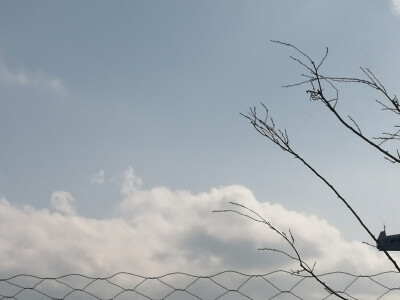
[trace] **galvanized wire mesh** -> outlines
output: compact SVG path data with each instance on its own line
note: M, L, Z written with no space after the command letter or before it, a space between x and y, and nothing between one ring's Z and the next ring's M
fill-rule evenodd
M107 277L92 277L79 274L73 274L57 277L44 277L22 274L0 279L0 300L7 299L25 300L53 299L68 300L77 299L81 300L98 299L117 300L172 299L183 300L190 299L213 300L270 299L336 299L337 297L325 290L313 278L296 272L279 270L263 274L246 274L234 271L226 271L207 276L200 276L179 272L171 273L155 277L148 277L126 272L120 272ZM371 275L357 275L341 272L334 272L318 275L321 279L332 286L339 294L348 299L400 299L400 274L396 272L387 272Z

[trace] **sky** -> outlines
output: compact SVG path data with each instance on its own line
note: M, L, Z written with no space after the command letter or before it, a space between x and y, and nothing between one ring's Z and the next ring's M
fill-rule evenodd
M386 226L388 234L398 232L398 168L345 130L321 104L309 101L305 86L282 88L285 84L300 82L303 69L289 57L297 54L294 50L271 42L277 40L292 43L318 61L329 47L329 55L322 68L326 75L363 77L360 67L369 67L393 95L397 92L400 38L400 1L347 0L223 1L73 1L0 1L0 237L0 265L2 274L34 273L45 274L85 273L90 274L108 274L125 269L152 275L171 271L210 272L231 268L260 273L266 267L278 267L280 263L255 250L269 244L280 245L272 232L237 215L211 213L215 210L230 208L230 200L251 207L283 230L292 229L306 256L319 261L322 270L341 269L346 263L361 273L391 268L379 253L360 242L371 240L336 196L298 161L259 135L240 114L264 102L278 127L287 129L292 146L342 193L376 235ZM399 123L387 112L381 112L375 101L381 95L363 86L344 85L340 87L339 111L354 118L366 134L373 137Z

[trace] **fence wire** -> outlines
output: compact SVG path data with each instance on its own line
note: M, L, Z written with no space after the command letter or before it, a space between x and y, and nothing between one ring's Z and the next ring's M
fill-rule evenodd
M264 274L252 275L234 271L226 271L207 276L200 276L178 272L171 273L155 277L148 277L126 272L120 272L107 277L92 277L79 274L71 274L58 277L44 277L22 274L0 279L0 299L33 300L45 299L70 300L74 299L85 300L93 299L110 300L138 300L149 299L153 300L170 299L182 300L191 299L209 300L274 299L336 299L337 297L325 290L312 278L301 273L279 270ZM320 274L319 278L329 284L341 295L347 299L400 299L400 274L396 272L387 272L371 275L358 275L342 272L331 272L333 273Z

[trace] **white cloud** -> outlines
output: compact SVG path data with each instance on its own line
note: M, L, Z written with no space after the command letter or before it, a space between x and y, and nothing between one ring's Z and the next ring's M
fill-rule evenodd
M132 167L128 167L123 173L121 177L122 180L121 191L124 196L128 196L135 193L142 185L142 181L141 178L136 175Z
M181 190L172 190L166 187L157 187L147 190L141 188L141 180L130 167L122 174L121 191L122 198L116 209L116 218L91 219L77 214L74 208L75 199L68 193L60 191L52 194L51 203L57 212L25 206L17 206L4 199L0 200L0 266L1 274L30 273L49 276L76 272L96 276L110 275L118 271L128 271L143 275L158 275L176 271L183 271L196 274L208 274L229 269L237 270L247 273L260 273L285 268L297 268L285 256L255 250L261 247L287 249L280 238L265 226L235 214L211 212L230 207L228 201L239 202L256 211L280 229L286 231L291 228L298 248L310 264L317 262L316 272L343 271L365 274L392 269L381 253L358 242L345 241L339 231L324 220L317 217L289 210L278 204L258 202L251 191L245 187L236 185L214 188L207 192L196 194Z
M34 72L26 70L22 68L15 70L9 69L0 59L0 82L7 85L11 85L27 87L31 87L42 90L50 91L60 95L64 95L67 91L67 89L63 82L58 78L47 74L41 70L34 71Z
M105 175L105 171L104 170L100 170L99 172L93 175L90 179L91 182L96 184L100 185L104 184L106 179Z
M51 194L51 204L54 209L55 209L59 212L67 216L71 216L76 215L75 203L76 201L70 193L65 191L56 191Z
M391 7L394 12L398 15L400 15L400 0L391 0Z

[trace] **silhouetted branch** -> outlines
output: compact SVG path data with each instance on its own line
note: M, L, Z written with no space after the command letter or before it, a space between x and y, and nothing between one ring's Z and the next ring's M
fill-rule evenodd
M297 262L300 266L300 270L292 271L295 274L299 274L302 272L306 273L317 281L321 285L331 294L336 296L341 299L350 299L341 295L341 292L335 290L323 281L321 279L314 271L315 267L315 262L311 268L302 258L299 251L295 245L295 240L293 234L289 229L289 234L286 234L285 232L278 229L272 224L261 216L260 214L244 205L234 202L229 203L238 207L244 211L240 211L235 209L217 210L213 212L220 212L227 213L225 212L235 213L250 219L257 222L265 224L271 230L281 237L290 247L294 254L290 254L287 252L282 250L271 248L260 248L257 250L265 250L279 253Z
M265 110L266 118L260 118L257 114L256 108L252 108L247 114L242 114L246 119L250 120L250 122L257 131L278 146L284 151L289 153L297 159L301 161L315 176L322 180L325 185L329 187L334 194L343 202L348 210L349 210L359 223L376 244L377 240L374 235L356 212L348 202L328 180L323 176L304 159L296 152L292 148L289 143L289 138L287 132L276 128L275 124L269 115L269 111L263 103L262 105ZM398 271L400 272L400 268L396 262L387 251L383 251L387 257Z
M360 78L334 77L322 75L319 70L326 59L328 54L328 48L320 63L317 66L312 59L303 51L291 44L273 40L271 41L275 43L292 48L299 54L300 58L290 56L290 58L306 69L310 73L301 75L308 79L292 84L286 85L283 87L290 87L299 86L305 84L310 84L312 88L305 91L310 95L310 100L322 102L333 114L339 121L339 122L365 142L385 155L385 158L394 163L400 163L400 157L398 153L393 154L382 148L382 144L391 140L399 140L400 129L392 133L388 132L384 132L381 137L370 138L363 134L357 123L350 117L350 123L346 121L336 109L339 98L338 94L338 90L333 83L356 83L365 85L374 89L384 96L386 103L382 101L376 101L382 106L382 110L388 110L400 116L400 105L396 96L390 96L382 83L377 78L369 68L360 68L366 77L365 79ZM326 96L323 88L324 84L328 84L328 86L334 89L336 94L334 98L330 99ZM380 140L380 143L376 143L372 140Z

